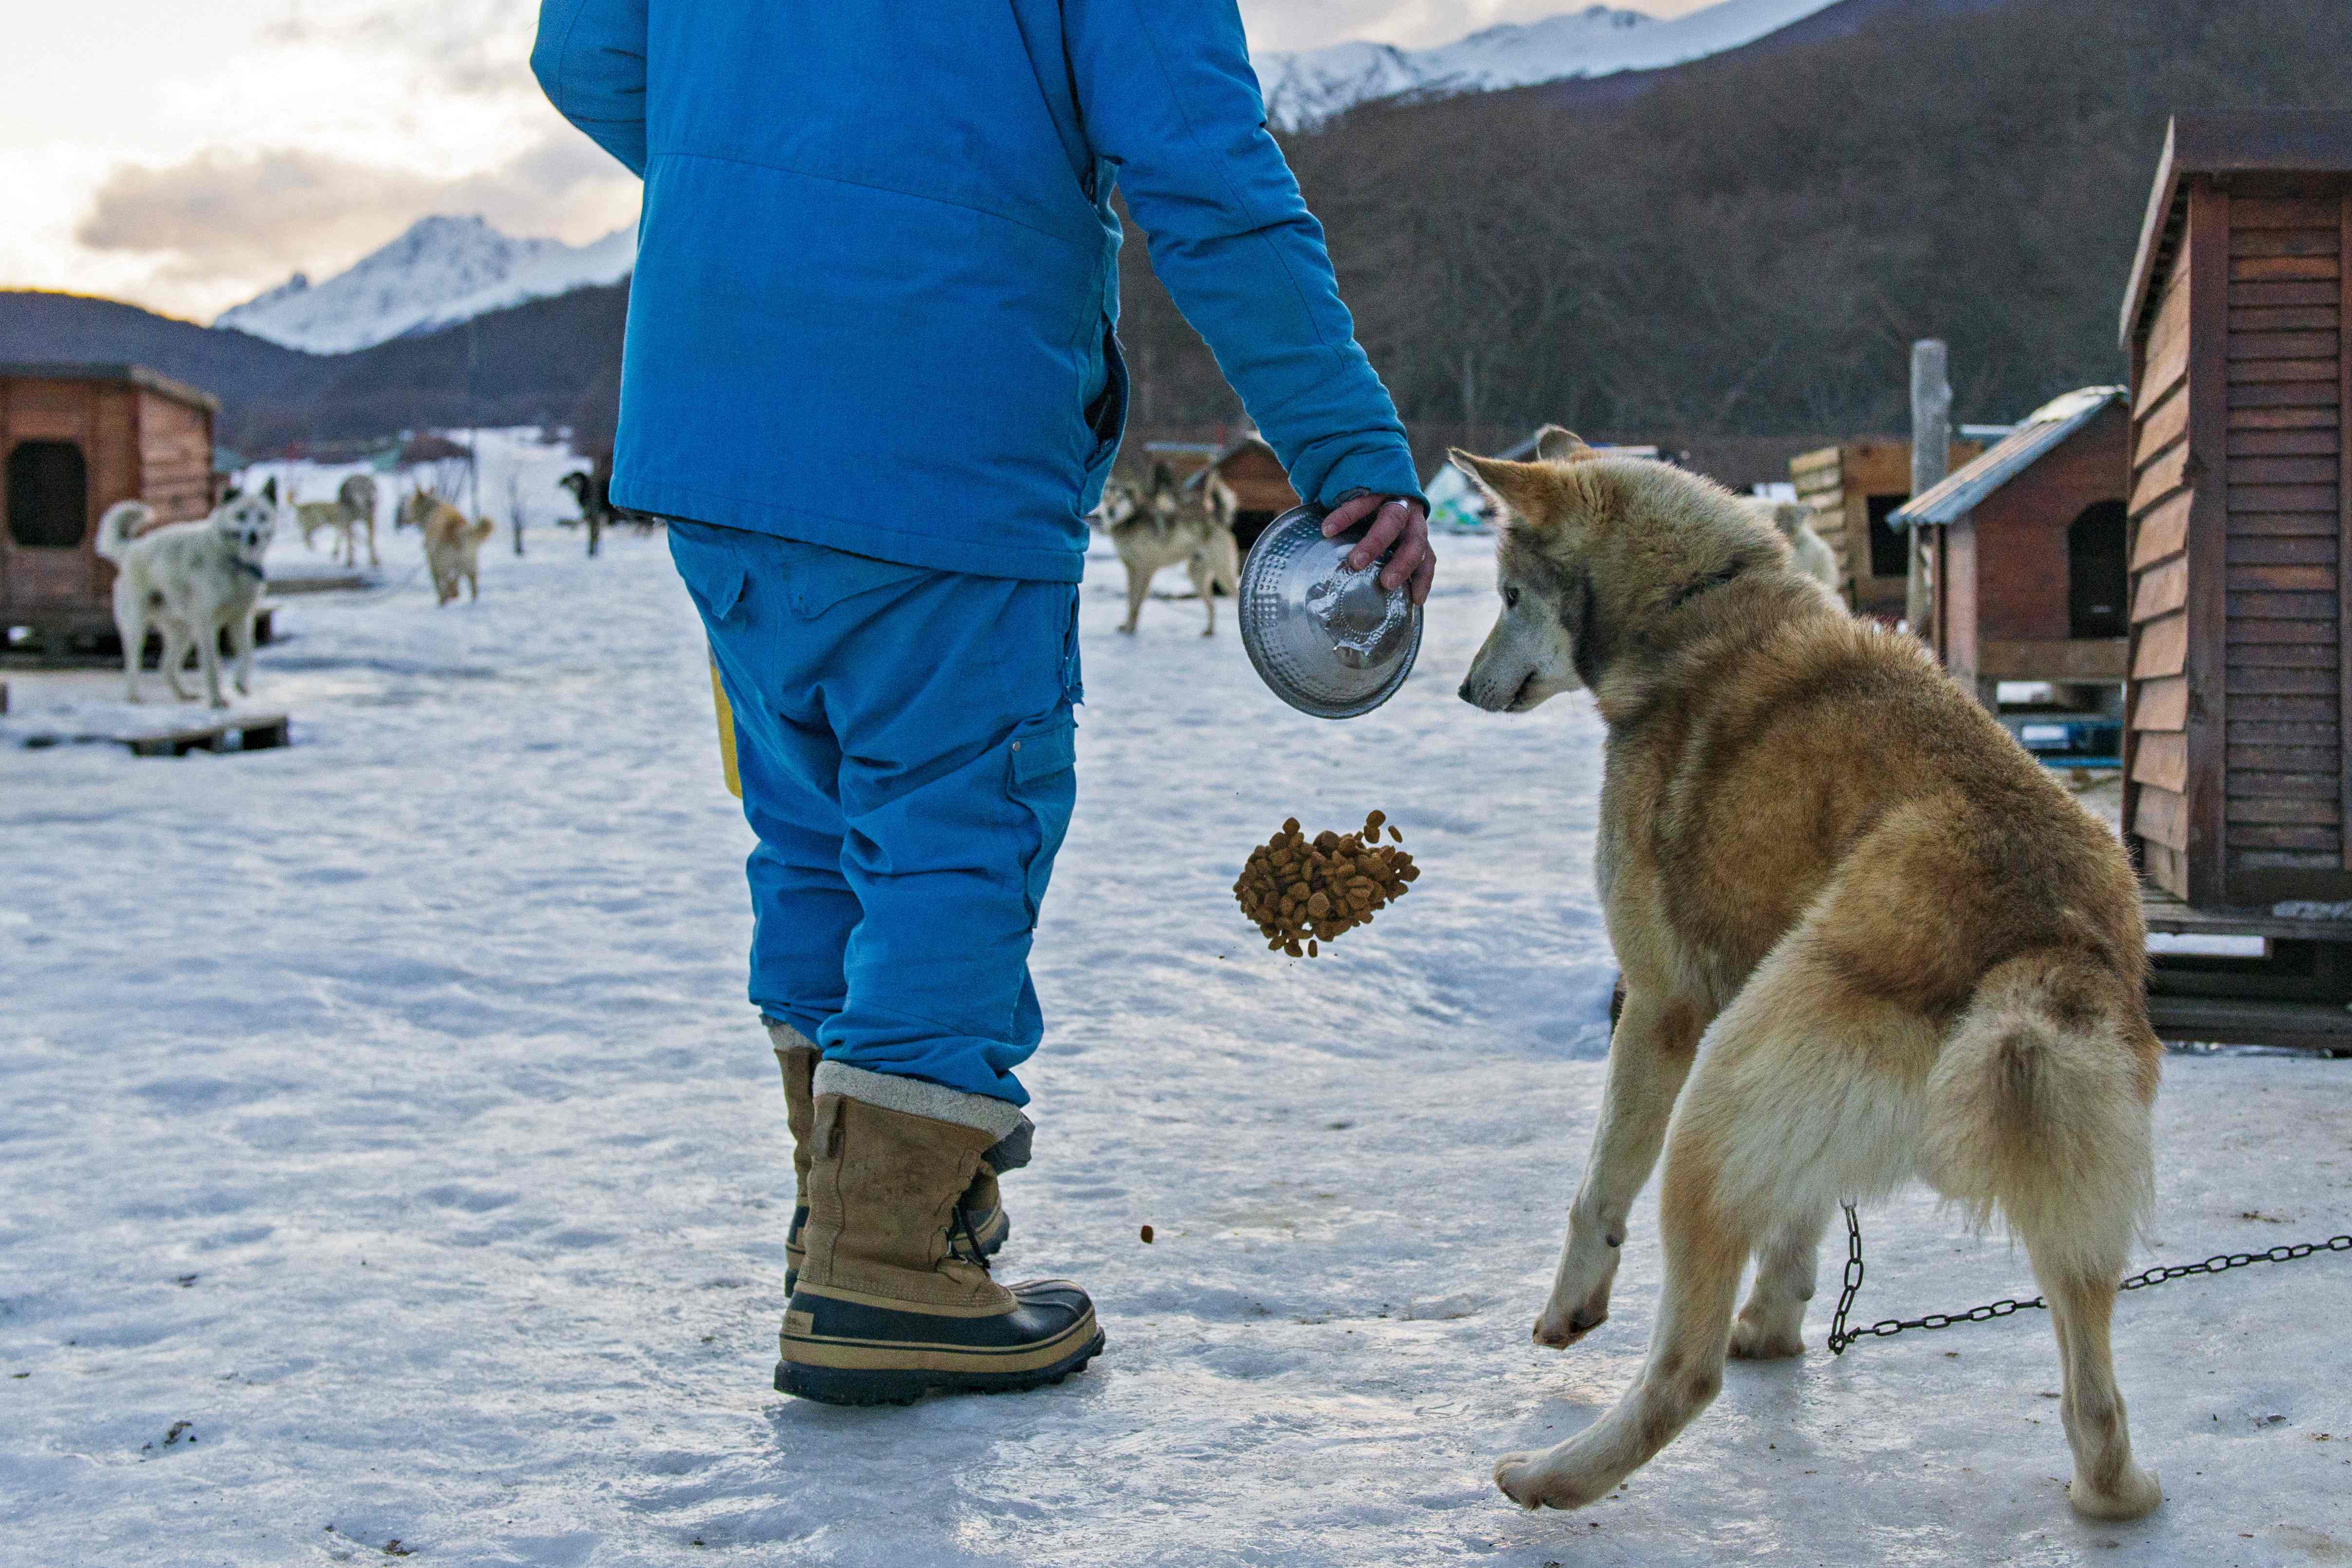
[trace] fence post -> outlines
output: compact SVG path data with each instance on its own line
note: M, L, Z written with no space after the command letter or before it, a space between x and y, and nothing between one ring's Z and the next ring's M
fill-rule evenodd
M1945 478L1948 468L1952 394L1948 379L1948 344L1938 340L1920 340L1912 345L1911 375L1912 438L1911 496L1916 498ZM1931 642L1927 528L1915 524L1910 529L1907 550L1906 618L1912 634Z

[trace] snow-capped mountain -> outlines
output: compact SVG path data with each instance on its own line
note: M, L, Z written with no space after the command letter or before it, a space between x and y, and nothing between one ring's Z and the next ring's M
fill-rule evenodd
M213 325L242 330L289 347L324 354L350 351L416 331L427 330L530 299L616 281L632 272L636 232L627 227L577 248L549 238L516 239L501 234L479 216L435 215L419 220L404 234L336 277L313 286L303 274L217 317Z
M1601 5L1529 23L1488 27L1450 45L1418 51L1359 41L1297 53L1266 53L1254 58L1271 121L1288 130L1311 125L1357 103L1402 93L1436 94L1488 90L1572 78L1671 66L1748 43L1823 8L1832 0L1722 0L1707 8L1668 21Z

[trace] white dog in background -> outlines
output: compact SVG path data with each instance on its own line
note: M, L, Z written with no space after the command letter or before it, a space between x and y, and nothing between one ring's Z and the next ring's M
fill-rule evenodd
M1833 596L1843 597L1843 583L1836 556L1811 525L1815 513L1812 507L1801 503L1752 497L1749 504L1759 518L1774 528L1790 545L1799 571L1827 587Z
M147 633L152 627L163 638L162 669L174 696L192 701L178 678L193 643L204 675L208 700L215 708L228 706L221 689L219 640L226 631L236 652L235 688L249 695L256 616L264 588L263 556L277 528L278 508L275 479L256 495L231 494L207 518L155 528L153 508L142 501L125 501L110 507L100 520L97 549L118 568L112 596L113 615L123 652L127 701L140 702L139 674Z

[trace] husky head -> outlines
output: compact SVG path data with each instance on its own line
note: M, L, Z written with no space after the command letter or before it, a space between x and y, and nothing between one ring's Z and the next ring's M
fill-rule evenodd
M277 482L273 476L258 492L248 494L232 489L209 518L215 531L239 561L257 570L278 525L279 507Z
M1133 518L1140 509L1141 502L1136 487L1123 480L1114 479L1107 482L1093 520L1105 530L1115 529Z
M1523 713L1566 691L1600 690L1623 655L1644 641L1659 620L1699 594L1748 571L1786 567L1788 547L1737 498L1706 480L1656 461L1598 454L1571 433L1550 425L1538 437L1538 462L1517 463L1453 452L1450 458L1493 497L1505 522L1497 550L1497 583L1503 608L1459 691L1464 700L1489 712Z

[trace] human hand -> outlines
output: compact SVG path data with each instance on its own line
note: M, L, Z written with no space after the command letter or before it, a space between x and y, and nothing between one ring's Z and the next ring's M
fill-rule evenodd
M1391 591L1408 585L1412 603L1424 604L1433 580L1434 554L1429 539L1425 507L1418 500L1365 493L1344 500L1325 517L1321 533L1328 538L1344 532L1369 517L1374 518L1366 535L1347 559L1350 570L1364 570L1392 545L1396 550L1380 577L1381 586Z

